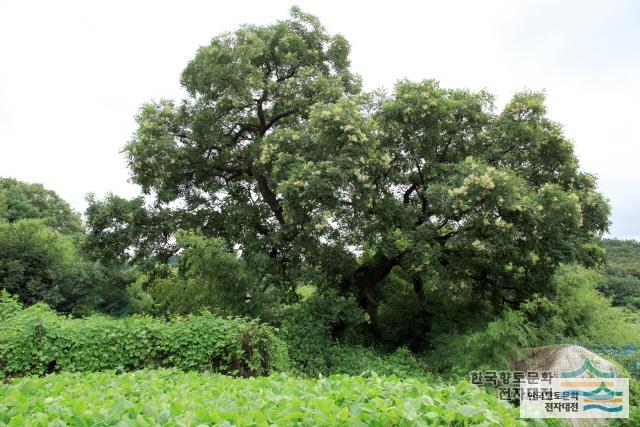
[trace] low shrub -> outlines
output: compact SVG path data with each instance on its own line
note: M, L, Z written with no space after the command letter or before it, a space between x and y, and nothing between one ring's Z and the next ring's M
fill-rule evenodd
M117 319L101 316L93 316L81 319L74 319L56 313L43 304L36 304L5 318L0 326L0 377L24 376L34 374L40 375L61 371L98 371L114 369L128 371L144 368L174 367L183 370L213 371L242 376L261 375L286 368L287 361L285 345L273 333L271 328L260 323L239 318L221 318L208 313L166 321L144 316L134 316L122 319Z
M291 309L282 324L280 335L288 345L289 354L295 372L302 375L311 376L341 374L357 375L367 373L375 373L381 375L394 375L405 378L409 377L432 378L424 366L408 348L401 347L390 353L370 346L365 346L359 329L365 321L365 315L353 298L340 296L328 291L315 293L296 307Z
M434 348L428 355L431 366L436 372L450 374L454 376L467 376L470 371L488 369L508 369L510 362L510 358L521 355L521 349L531 345L536 341L535 332L527 321L523 313L507 309L502 316L477 329L463 334L453 333L447 336L440 336L435 342Z
M333 358L331 352L339 338L343 342L353 343L356 328L364 322L364 313L353 298L340 296L328 291L323 293L315 293L306 300L289 310L280 328L280 335L287 344L293 368L300 373L316 376L320 373L324 374L333 373L331 367Z
M402 378L418 378L431 380L435 377L427 370L426 365L420 360L407 347L401 347L390 353L382 353L371 347L343 345L333 345L327 349L329 363L327 369L330 374L363 375L369 373L388 376L392 375Z

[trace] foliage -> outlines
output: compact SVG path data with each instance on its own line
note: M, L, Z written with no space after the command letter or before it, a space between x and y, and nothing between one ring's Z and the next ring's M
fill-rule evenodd
M49 227L54 230L67 235L83 233L83 228L80 216L72 210L68 203L59 197L54 191L45 189L41 184L30 184L10 178L0 178L0 220L3 218L10 222L14 222L24 219L41 219Z
M157 314L156 308L156 304L153 298L145 289L148 279L146 275L142 274L132 283L127 286L125 292L127 303L128 314Z
M305 372L314 376L321 374L337 374L364 375L371 373L388 376L394 375L400 378L419 378L426 381L434 381L434 375L428 371L427 365L406 347L401 347L390 353L383 353L373 348L355 345L334 344L325 350L328 360L326 372Z
M280 329L280 335L287 344L293 368L300 372L312 375L332 373L332 348L337 344L333 336L339 334L346 342L354 342L358 326L364 323L365 317L363 312L352 298L338 296L330 291L326 293L315 293L296 307L291 308L285 316Z
M189 314L199 312L206 309L225 315L245 315L253 317L260 317L265 320L271 320L278 314L277 299L261 288L262 283L260 278L250 274L245 262L233 249L228 247L222 239L207 238L198 233L183 232L178 235L177 244L181 251L177 259L175 268L169 268L162 272L157 271L141 276L128 292L131 298L134 312L151 313L162 315Z
M566 338L572 338L580 342L596 344L612 344L617 345L636 344L640 335L640 325L635 325L625 321L624 313L610 305L610 301L601 295L596 288L601 279L600 275L596 272L574 267L563 267L554 278L557 297L554 301L558 308L557 319L561 325L555 333Z
M0 425L18 425L45 426L60 423L67 425L109 425L118 423L136 425L305 425L358 426L471 425L526 426L526 421L518 419L517 410L468 382L461 382L455 385L428 385L420 380L377 377L352 377L341 375L318 379L295 379L282 374L250 379L234 379L216 374L185 373L173 370L143 371L121 375L106 372L85 374L68 373L40 378L27 378L0 386Z
M81 315L96 311L111 313L121 312L126 303L124 289L132 279L131 275L126 273L118 266L111 268L89 260L83 250L84 229L80 217L55 192L45 189L41 184L30 184L8 178L0 178L0 289L4 289L19 297L25 305L43 301L57 310Z
M0 290L0 321L4 321L9 318L18 313L23 309L19 302L18 299L10 294L5 290Z
M71 237L52 230L41 220L24 219L13 222L0 223L0 287L17 296L27 305L42 301L61 311L72 311L89 292L93 278L93 265L82 258Z
M435 371L445 374L456 376L467 376L471 370L496 369L508 369L513 357L518 357L522 348L530 346L535 342L535 331L525 317L523 313L515 311L506 311L503 316L492 321L482 327L478 327L462 334L453 331L448 335L440 335L434 341L434 349L428 354L428 359Z
M603 294L612 299L612 303L617 306L626 305L640 310L640 242L629 240L603 239L600 243L606 251L606 264L605 275L598 288Z
M127 371L144 368L173 367L185 370L210 370L240 375L261 375L287 367L286 350L280 340L276 338L270 328L257 322L234 318L220 318L205 312L201 315L164 321L147 317L131 317L122 319L94 316L81 319L73 319L57 314L44 305L36 304L19 312L4 320L0 326L0 377L9 377L65 371L95 371L115 369Z
M124 292L125 286L133 279L131 275L117 269L111 269L87 259L77 245L76 236L65 235L50 228L41 220L24 219L14 222L0 222L0 288L18 297L23 304L30 305L42 301L58 311L80 315L91 313L96 310L109 313L115 313L121 310L126 303Z
M7 221L8 215L8 207L7 198L6 194L4 190L0 190L0 222Z
M180 103L164 100L142 106L137 117L138 129L125 149L133 179L148 197L129 201L112 196L103 201L91 200L87 213L90 251L97 257L140 263L164 262L179 250L174 239L180 231L195 230L204 238L217 240L240 255L249 277L260 282L250 287L289 304L296 301L296 287L311 283L320 289L336 289L336 295L354 295L358 304L367 312L372 333L393 336L395 330L412 339L404 325L380 324L378 307L386 317L398 302L408 314L418 306L426 312L441 310L423 297L431 280L467 290L495 317L505 307L515 309L535 295L547 296L552 290L549 280L560 263L599 264L603 255L593 240L608 228L608 204L596 190L595 177L581 171L571 145L559 125L548 119L542 93L520 92L497 114L490 93L442 88L436 81L399 82L392 93L361 93L359 79L349 71L349 45L343 37L329 35L316 18L293 8L290 19L266 26L246 26L218 37L199 50L180 78L190 98ZM394 292L378 292L393 270L400 271L414 290L414 305L393 298ZM199 270L215 283L218 271ZM237 286L235 299L243 298L244 286Z
M128 261L134 260L144 268L151 268L159 261L167 262L177 249L171 238L171 230L175 229L177 225L176 219L169 215L166 209L153 208L145 209L143 197L127 200L109 193L104 201L97 201L92 193L87 197L88 207L85 214L88 229L90 233L85 243L85 249L92 258L97 259L108 265L119 265ZM135 250L131 249L135 242Z
M607 239L603 239L598 243L606 250L606 273L610 275L621 276L632 276L640 278L640 242L633 240Z
M110 315L121 316L127 313L129 301L126 292L126 288L135 281L139 274L135 269L125 269L114 266L109 267L99 262L93 262L92 264L88 294L82 301L81 305L76 307L72 310L72 314L80 316L85 316L96 312Z
M380 302L375 313L376 327L375 331L377 335L376 340L390 347L407 346L416 351L421 351L428 347L429 340L441 319L446 317L446 307L458 306L451 293L433 289L434 280L422 281L424 296L424 303L428 301L428 305L421 303L420 299L416 298L415 286L410 277L397 270L392 272L376 291L372 293L373 297Z
M444 374L455 374L466 375L471 370L508 368L511 357L517 357L521 348L564 342L578 343L584 345L622 345L635 344L640 333L640 325L630 323L620 308L612 307L607 299L597 291L596 286L601 278L599 272L574 266L561 266L552 279L550 285L552 289L548 296L535 295L520 306L519 310L507 310L499 317L492 318L482 314L473 315L470 308L464 302L458 302L459 309L452 311L448 317L440 317L436 320L444 325L436 329L431 338L431 347L428 353L429 364L437 372ZM475 306L478 313L486 313L488 308ZM466 321L458 319L467 317Z
M633 276L621 276L611 275L607 274L600 282L598 288L603 294L611 299L614 306L628 306L640 310L640 279Z
M280 335L288 345L292 366L298 374L314 377L321 375L344 374L356 375L371 372L383 375L395 375L400 377L431 378L424 365L407 347L400 347L391 352L385 352L377 348L363 345L369 340L364 336L362 327L366 320L365 314L353 299L339 296L330 291L314 293L301 303L286 312L280 330Z

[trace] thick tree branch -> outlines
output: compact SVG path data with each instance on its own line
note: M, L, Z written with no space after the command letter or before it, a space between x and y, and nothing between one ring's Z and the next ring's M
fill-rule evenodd
M359 266L350 279L343 280L341 287L342 291L346 293L350 290L356 290L363 300L367 300L370 296L368 296L370 290L378 283L384 279L399 262L402 254L392 258L380 253L371 260Z
M293 67L287 74L281 76L277 76L277 72L276 75L276 82L282 82L296 76L297 68Z
M288 110L283 112L282 112L272 117L266 124L266 130L270 129L276 122L295 113L295 110Z
M411 194L416 190L417 186L414 182L404 193L403 198L403 203L405 204L409 204Z
M260 136L264 136L266 133L268 129L266 120L265 115L263 109L263 103L264 99L266 96L266 90L261 99L257 101L257 113L259 121L259 130Z
M285 220L283 214L283 209L275 194L269 187L266 177L258 171L253 162L250 162L248 170L251 175L255 178L258 186L258 189L264 201L270 208L276 219L280 225L285 225Z

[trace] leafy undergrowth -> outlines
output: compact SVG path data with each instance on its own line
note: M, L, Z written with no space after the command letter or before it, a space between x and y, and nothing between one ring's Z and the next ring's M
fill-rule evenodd
M40 375L63 371L97 371L117 369L121 371L131 371L143 368L178 368L184 370L213 371L244 376L262 375L286 369L288 362L285 345L274 334L272 328L255 320L235 318L222 318L207 312L197 316L189 316L165 321L147 316L137 316L121 319L98 316L77 319L58 314L45 305L36 304L24 309L13 299L4 294L0 294L0 378L19 377L36 374Z
M291 425L314 426L318 425L371 426L457 425L498 425L509 426L526 425L523 420L518 420L518 411L465 381L451 386L431 386L418 380L391 377L338 375L314 380L290 377L283 374L253 378L236 378L215 374L160 369L117 374L111 372L54 374L43 378L33 377L14 379L12 383L0 385L0 425L21 426L86 426L90 425L167 426L229 425L248 426Z

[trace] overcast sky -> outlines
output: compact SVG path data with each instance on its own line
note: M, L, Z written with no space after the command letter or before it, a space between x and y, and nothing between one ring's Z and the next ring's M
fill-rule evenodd
M39 182L61 194L79 212L85 211L85 194L92 192L101 197L110 191L127 198L138 194L138 188L127 182L129 176L121 150L135 130L134 115L143 102L163 98L183 98L178 76L195 51L217 34L237 28L242 23L266 24L285 17L293 3L318 16L330 32L345 34L352 46L352 68L363 77L365 88L392 88L397 79L438 79L446 87L484 88L497 95L498 105L504 104L514 92L527 88L546 91L550 118L562 123L575 148L583 169L599 176L599 186L613 206L611 235L621 238L640 238L640 164L640 138L637 131L640 96L640 1L416 1L358 2L317 0L283 1L77 1L15 1L0 2L0 176L11 176L24 181Z

